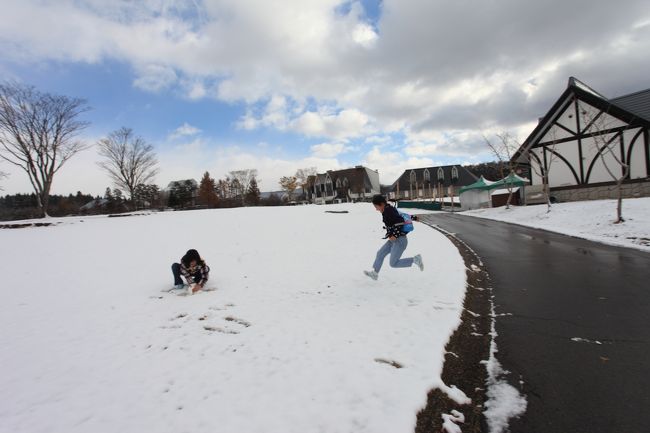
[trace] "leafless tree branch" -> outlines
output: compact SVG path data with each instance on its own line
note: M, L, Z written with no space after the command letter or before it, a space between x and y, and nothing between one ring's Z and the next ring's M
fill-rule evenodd
M147 143L143 138L136 136L131 128L122 127L118 130L112 132L105 138L98 141L99 156L105 157L103 161L98 162L99 166L104 169L117 187L129 192L130 199L133 200L136 187L140 184L146 184L158 174L157 161L153 146Z

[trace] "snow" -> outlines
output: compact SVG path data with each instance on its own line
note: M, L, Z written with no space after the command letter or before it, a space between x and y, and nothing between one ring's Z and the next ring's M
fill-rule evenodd
M451 410L451 414L442 414L443 422L442 428L445 433L462 433L461 428L456 424L461 422L461 424L465 422L465 418L463 414L455 410Z
M514 187L510 190L506 189L508 188L498 189L491 191L491 195L503 195L513 193L518 191L519 189L519 187Z
M444 235L419 223L410 235L406 256L421 252L426 270L389 268L387 261L377 282L364 276L383 240L381 216L368 204L166 212L121 218L94 217L49 219L53 226L0 230L0 261L5 264L0 309L0 424L6 432L207 432L234 433L347 432L390 433L414 431L417 412L426 404L427 392L437 386L458 401L468 401L462 390L440 381L445 344L459 323L465 289L465 267L459 252ZM218 290L183 297L160 291L173 285L170 267L188 248L196 248L212 268L210 285ZM348 214L330 214L324 210L348 210Z
M504 207L466 211L462 215L498 220L533 227L613 245L630 247L650 252L650 198L623 199L623 217L626 222L619 224L612 223L616 220L616 200L602 200L560 203L552 205L552 210L548 214L546 205L526 206L511 206L510 210Z
M573 337L575 338L571 338L571 341L577 342L588 343L593 344L602 345L603 343L597 340L591 340L578 337Z
M491 327L491 332L492 338L490 346L490 357L485 363L488 376L487 383L488 387L484 413L488 425L489 433L501 433L508 432L509 420L520 416L525 413L527 406L527 401L524 395L520 394L518 390L506 381L506 376L510 373L503 369L500 363L496 357L498 350L496 342L497 333L495 326L495 314L493 302L491 300L491 312L492 316Z

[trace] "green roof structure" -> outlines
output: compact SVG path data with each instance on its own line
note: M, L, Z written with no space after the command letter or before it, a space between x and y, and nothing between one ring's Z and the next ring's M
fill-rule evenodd
M473 190L489 190L512 187L518 187L525 186L529 181L519 176L514 173L510 173L508 176L498 181L490 181L481 176L478 181L474 183L464 187L460 189L459 194L461 194L466 191Z
M481 176L478 181L475 182L460 189L459 194L469 190L487 190L491 189L491 185L495 183L495 182L487 180L482 176Z

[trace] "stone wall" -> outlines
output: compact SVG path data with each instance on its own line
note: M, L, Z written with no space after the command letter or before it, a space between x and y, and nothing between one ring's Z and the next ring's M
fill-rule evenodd
M573 189L551 190L551 196L556 198L558 202L580 201L604 199L615 199L619 196L616 185L607 185L609 186L587 187ZM647 181L641 182L623 184L623 198L650 197L650 178Z

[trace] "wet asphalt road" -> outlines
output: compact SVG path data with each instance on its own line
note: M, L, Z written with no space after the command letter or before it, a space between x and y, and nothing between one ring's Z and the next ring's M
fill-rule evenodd
M498 359L509 374L508 381L527 397L528 407L524 416L510 422L510 432L543 433L645 433L650 432L650 253L605 245L539 230L483 219L443 213L421 216L422 220L453 233L468 244L481 258L490 273L495 300ZM427 264L428 269L436 269L430 257Z

